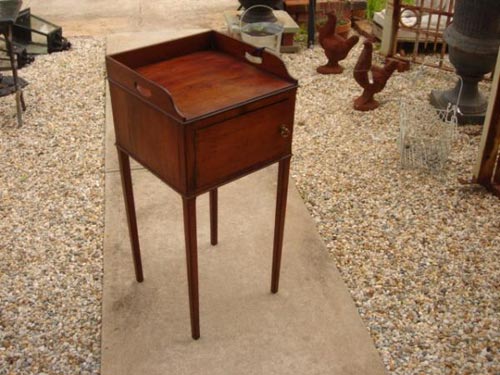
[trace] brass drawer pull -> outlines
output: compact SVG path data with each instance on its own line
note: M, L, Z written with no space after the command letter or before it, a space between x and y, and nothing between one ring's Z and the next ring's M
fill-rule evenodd
M280 135L284 138L288 138L290 135L290 130L285 126L287 125L281 125L280 128Z

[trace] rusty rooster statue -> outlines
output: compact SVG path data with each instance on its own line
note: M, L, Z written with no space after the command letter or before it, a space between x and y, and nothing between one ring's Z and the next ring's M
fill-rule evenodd
M383 90L388 80L394 71L399 68L398 62L393 60L387 61L386 62L383 67L372 66L372 58L373 46L371 42L367 40L363 42L364 47L354 68L353 75L357 83L364 89L362 95L354 100L354 109L361 111L368 111L376 108L380 105L374 98L375 94Z
M328 61L326 64L317 68L317 72L323 74L339 74L343 72L343 68L338 62L346 58L349 52L358 41L360 37L356 36L352 36L347 39L335 33L337 18L335 11L328 13L328 19L326 24L318 30L319 34L319 42L323 49Z

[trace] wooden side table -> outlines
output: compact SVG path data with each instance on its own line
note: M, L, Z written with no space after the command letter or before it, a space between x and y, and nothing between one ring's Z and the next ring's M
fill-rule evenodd
M211 244L217 244L217 187L277 162L279 166L271 286L271 292L276 293L278 289L286 205L297 81L289 75L282 61L274 55L214 31L211 31L106 57L120 169L137 282L143 281L143 276L129 160L131 156L182 196L183 208L192 337L200 338L199 316L196 211L196 196L209 191L211 236Z

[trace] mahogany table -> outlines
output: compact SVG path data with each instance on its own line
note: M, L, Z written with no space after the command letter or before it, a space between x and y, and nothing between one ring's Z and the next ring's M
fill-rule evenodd
M137 282L143 282L143 276L129 160L129 156L136 160L182 196L192 337L197 340L200 336L199 317L196 213L196 196L209 191L211 245L217 244L217 187L274 163L279 162L271 285L271 292L276 293L278 289L289 173L297 81L289 75L283 63L277 56L214 31L210 31L179 39L112 55L106 57L119 162L135 271Z

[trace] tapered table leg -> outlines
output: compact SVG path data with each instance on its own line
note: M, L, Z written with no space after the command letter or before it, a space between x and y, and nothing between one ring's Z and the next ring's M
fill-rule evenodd
M133 192L132 181L131 177L129 156L124 152L117 148L122 185L129 231L136 279L139 283L143 281L143 274L140 250L138 234L134 199Z
M287 198L290 161L290 157L283 159L279 163L276 206L275 225L274 237L272 270L271 291L273 293L277 293L279 285L280 270L282 250L285 219Z
M216 245L218 242L218 189L214 189L209 191L209 195L210 217L210 223L211 243L212 245Z
M193 339L198 339L200 336L199 313L198 279L197 239L196 218L196 197L188 198L183 198L183 210L184 220L185 242L186 251L187 271L190 309L191 329Z

